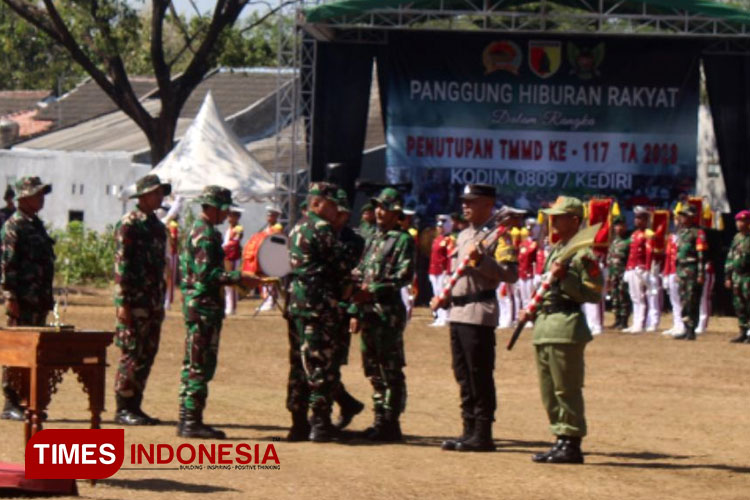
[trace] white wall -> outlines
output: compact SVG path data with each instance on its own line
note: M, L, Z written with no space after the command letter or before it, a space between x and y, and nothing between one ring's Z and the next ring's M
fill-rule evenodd
M132 206L132 202L124 203L117 196L120 189L132 184L151 169L149 165L132 165L131 154L124 152L113 152L101 153L30 150L20 149L0 150L0 189L4 190L6 184L14 184L17 179L24 176L39 176L44 183L52 184L52 193L46 197L45 206L39 214L42 220L56 229L65 227L69 219L69 211L83 211L85 226L103 232L108 225L112 225L118 221L126 210Z

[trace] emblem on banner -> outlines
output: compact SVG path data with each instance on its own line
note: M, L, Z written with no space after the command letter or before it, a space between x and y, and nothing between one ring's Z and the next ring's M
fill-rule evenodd
M547 41L530 41L528 48L528 63L532 72L541 78L545 79L551 77L559 70L562 60L562 46L561 42Z
M602 42L592 48L588 47L580 47L571 42L567 43L567 55L571 68L570 74L576 74L581 80L588 80L601 74L598 70L604 59L605 53L605 44Z
M482 59L486 75L500 70L509 72L518 76L518 71L522 61L522 53L520 47L512 41L505 40L491 43L483 50Z

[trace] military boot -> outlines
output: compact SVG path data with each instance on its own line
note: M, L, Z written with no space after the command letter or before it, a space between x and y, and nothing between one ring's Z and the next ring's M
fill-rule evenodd
M382 424L378 427L369 435L369 439L380 442L397 442L403 440L403 436L401 431L399 419L399 413L391 411L386 411L383 417Z
M224 432L204 424L202 418L202 410L192 410L185 408L183 418L178 426L178 436L190 438L211 439L224 439L226 436Z
M373 424L362 432L363 437L369 439L372 434L378 432L378 429L384 425L385 414L385 410L381 407L376 407L374 410L374 419Z
M532 457L532 461L539 463L547 461L551 455L561 448L564 442L564 436L558 436L556 440L552 446L548 451L535 454Z
M738 336L730 340L730 343L741 343L745 342L748 338L747 329L740 327L740 331Z
M182 428L186 419L187 411L187 410L184 405L181 404L179 408L178 419L178 424L177 435L180 436L182 431Z
M332 441L338 437L338 430L332 425L330 417L330 411L326 409L324 410L315 410L311 428L309 435L309 440L315 442L328 442Z
M338 420L335 425L336 428L340 430L348 426L356 415L362 412L364 408L364 404L356 399L343 388L339 392L334 400L340 407L340 415Z
M134 397L135 401L134 400L133 412L140 417L145 420L145 425L160 425L161 421L157 418L152 417L147 414L141 409L143 397L142 393Z
M475 426L475 420L472 418L463 418L463 432L460 437L443 441L441 445L441 450L451 451L455 451L458 443L470 438L473 435Z
M24 410L20 403L17 393L9 387L4 387L3 390L5 397L5 401L2 413L0 414L0 418L8 420L23 421L24 419Z
M462 452L487 452L496 450L492 436L492 420L482 419L477 419L475 424L474 433L467 439L456 444L456 450Z
M116 394L116 411L114 420L117 424L129 426L152 425L148 423L148 420L137 413L135 408L137 403L135 397L126 398L120 395Z
M544 462L549 463L578 464L583 464L584 460L580 445L581 441L581 437L563 436L562 438L563 442L559 447L550 454Z
M290 442L308 441L311 428L307 416L307 409L292 412L292 425L287 435L286 440Z
M685 331L683 334L675 336L674 339L679 340L689 340L693 341L696 340L696 336L694 327L690 327L686 325L685 327Z

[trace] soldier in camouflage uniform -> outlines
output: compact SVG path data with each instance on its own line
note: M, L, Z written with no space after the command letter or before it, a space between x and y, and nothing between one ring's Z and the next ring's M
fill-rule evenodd
M361 218L358 230L359 235L366 240L370 238L375 232L377 227L375 223L374 206L368 202L363 205L361 209Z
M608 251L606 262L608 273L608 288L611 298L612 308L615 318L615 323L609 328L616 329L623 329L627 327L629 312L629 291L628 284L624 278L625 269L627 263L630 245L630 240L627 235L627 226L624 216L613 217L614 237Z
M551 207L542 211L551 217L553 232L559 236L559 242L550 248L544 271L550 273L555 281L543 298L534 326L533 342L535 349L542 401L547 413L551 432L558 437L550 450L533 456L532 460L539 463L583 463L583 455L580 447L582 438L587 434L587 425L584 411L583 387L584 379L584 352L586 345L593 338L581 309L581 303L598 303L601 299L603 277L596 258L590 248L580 249L569 261L561 262L556 258L569 240L578 232L583 216L583 203L577 198L562 196ZM528 312L524 311L521 316L521 322L529 318Z
M407 393L403 368L405 364L403 333L407 319L405 306L400 296L400 289L412 282L415 264L414 238L399 228L398 222L403 206L403 200L398 191L392 188L386 188L372 201L376 208L377 232L367 241L365 252L355 272L360 284L352 299L350 332L362 330L361 346L364 371L374 389L373 397L375 417L373 426L365 430L365 437L378 441L397 441L402 439L398 416L404 411Z
M704 255L707 250L706 237L702 230L693 226L696 213L694 206L686 205L677 212L680 226L676 236L677 255L676 270L680 299L682 306L682 314L685 327L685 333L673 337L678 340L696 340L695 331L699 317L700 300L704 278Z
M312 184L308 191L308 214L290 232L290 255L292 274L287 311L293 327L290 332L290 368L287 407L292 414L292 426L287 440L298 441L306 439L305 432L309 431L308 439L321 443L336 438L337 431L332 425L330 416L334 393L340 383L339 361L340 351L339 344L341 315L338 304L341 292L341 277L344 270L341 248L332 225L337 216L336 185L321 182ZM308 406L313 410L313 424L311 430L307 421Z
M124 425L158 425L160 421L147 415L140 409L144 391L151 368L159 346L161 327L164 316L164 303L165 287L164 272L166 261L166 227L153 212L160 207L163 200L171 191L171 184L162 184L157 175L149 174L137 181L135 194L129 198L138 198L136 207L122 218L115 226L115 302L117 317L115 344L121 349L121 356L115 378L115 395L117 408L114 422Z
M3 226L0 235L3 251L0 267L1 274L0 281L6 302L7 322L9 326L45 326L48 312L53 309L54 249L54 241L47 233L42 222L36 215L44 206L45 195L51 192L51 186L42 183L39 177L24 177L16 183L18 209ZM5 404L1 417L4 419L23 420L23 413L18 395L11 387L5 370L3 370L3 390L5 397Z
M727 289L732 290L734 308L739 322L739 335L729 342L736 343L750 343L750 336L747 331L750 327L750 210L743 210L735 216L736 225L738 233L734 237L727 258L725 266L725 285Z
M338 212L334 226L341 244L342 258L344 265L344 272L347 277L357 266L364 250L365 242L364 238L347 225L350 218L351 212L346 191L339 188L336 195ZM348 363L348 355L350 348L351 335L349 331L349 321L345 306L350 297L352 290L351 281L342 286L339 311L341 315L339 323L339 336L337 340L337 362L339 367ZM359 401L351 395L340 380L338 388L334 390L334 402L340 406L340 417L335 426L339 429L343 429L350 423L352 419L364 409L364 404Z
M226 433L203 424L203 416L208 390L208 384L215 374L221 327L225 309L223 287L240 283L249 287L257 285L257 281L243 275L238 271L225 271L221 233L214 227L224 222L233 203L230 190L213 185L205 188L195 202L202 205L202 213L189 232L180 261L182 281L183 313L187 330L186 345L179 392L180 410L177 436L216 439L223 439Z

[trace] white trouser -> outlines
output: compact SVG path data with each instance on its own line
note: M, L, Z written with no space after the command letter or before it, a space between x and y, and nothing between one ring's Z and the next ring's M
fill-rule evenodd
M499 319L498 326L501 328L509 328L512 324L515 318L514 285L509 283L501 283L497 290L499 309Z
M225 286L225 315L234 315L236 311L238 296L237 290L235 286ZM238 261L231 261L232 265L230 270L236 270Z
M517 308L518 310L527 308L530 302L534 292L535 288L533 276L532 278L520 279L515 283L516 292L516 296L518 300L517 304L518 304Z
M605 304L604 301L606 292L603 287L601 301L597 303L586 303L582 304L582 309L586 318L587 324L592 333L600 334L603 329L603 320ZM603 280L606 284L607 278L607 270L599 263L600 268L603 275Z
M678 280L675 272L666 277L667 283L667 289L672 307L673 321L673 331L684 332L684 323L682 317L682 307L679 294Z
M645 319L647 303L646 300L646 271L639 269L633 269L626 271L625 276L628 286L631 300L633 307L633 329L642 330L645 325Z
M406 309L407 317L407 322L411 317L413 306L413 298L411 294L409 286L404 286L400 290L401 297Z
M165 301L164 305L165 309L169 310L174 300L174 291L177 284L178 256L168 254L166 257L166 264L167 270L165 279L167 280L166 285Z
M444 287L445 281L448 275L444 273L439 275L429 274L429 278L433 293L436 297L440 295ZM447 322L448 314L448 310L444 308L439 308L436 312L436 322L441 323Z
M658 328L660 322L663 305L663 290L661 280L661 274L658 272L647 272L646 280L647 280L647 292L648 315L646 325L647 329L654 329Z
M705 331L707 327L712 308L711 295L715 280L715 273L711 272L706 272L704 276L704 282L702 290L699 313L699 320L697 330L701 331Z

